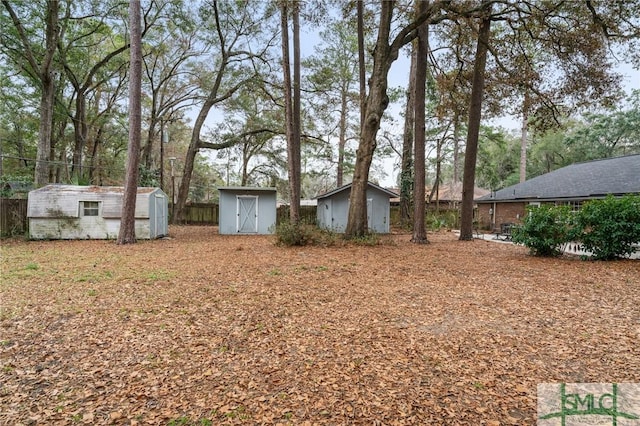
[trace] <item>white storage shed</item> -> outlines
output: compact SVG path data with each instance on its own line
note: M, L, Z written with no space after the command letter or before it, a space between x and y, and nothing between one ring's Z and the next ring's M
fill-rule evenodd
M335 232L342 233L346 230L348 215L349 203L351 188L352 184L348 184L317 197L317 222L319 227L331 230ZM368 182L366 194L367 202L367 217L369 230L378 233L390 233L390 198L400 197L399 195L393 192L372 183Z
M120 227L124 187L114 187L64 185L49 185L29 192L27 212L30 238L35 239L117 239ZM135 231L137 239L153 239L168 235L168 197L160 188L146 187L139 187L137 191L135 214Z
M242 187L219 187L219 234L274 234L276 225L276 188Z

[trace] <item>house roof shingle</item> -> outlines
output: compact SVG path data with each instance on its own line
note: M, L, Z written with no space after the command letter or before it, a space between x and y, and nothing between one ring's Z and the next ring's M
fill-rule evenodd
M437 199L441 201L461 201L463 193L463 186L462 182L451 182L442 184L438 187ZM478 198L490 193L490 191L486 189L475 186L474 189L474 198ZM432 196L432 201L436 201L436 195Z
M631 194L640 194L640 154L573 164L533 178L521 183L510 186L479 198L475 201L482 202L527 200L583 199L604 197L608 194L618 195Z

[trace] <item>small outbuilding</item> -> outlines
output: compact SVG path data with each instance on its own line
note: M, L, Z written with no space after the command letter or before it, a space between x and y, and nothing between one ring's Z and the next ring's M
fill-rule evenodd
M429 197L430 201L428 207L429 209L442 208L447 209L460 210L462 202L463 188L462 182L450 182L448 183L442 183L438 188L437 192L433 194ZM481 197L490 193L490 191L486 189L474 186L474 193L473 198L475 199Z
M242 187L219 187L219 234L274 234L276 225L276 188Z
M116 239L120 228L124 187L114 187L64 185L50 185L29 192L28 197L27 215L29 222L29 233L31 239ZM137 239L153 239L168 235L168 197L160 188L140 187L137 191L135 214L135 231Z
M317 197L317 220L318 226L336 232L341 233L346 230L348 216L350 193L352 184L348 184ZM399 197L399 195L395 193L370 182L368 182L366 194L367 202L367 218L369 230L378 233L390 233L390 198Z

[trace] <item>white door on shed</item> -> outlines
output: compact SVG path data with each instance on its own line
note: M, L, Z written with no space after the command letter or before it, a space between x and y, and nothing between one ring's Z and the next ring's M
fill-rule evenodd
M237 198L237 233L257 233L258 229L258 196L250 195L239 195Z
M167 227L168 223L167 201L165 196L160 194L155 194L154 198L155 202L155 218L154 222L155 226L153 237L158 237L163 236L166 232Z
M332 200L329 198L324 200L321 206L322 210L322 224L329 229L333 229L334 223L332 211Z

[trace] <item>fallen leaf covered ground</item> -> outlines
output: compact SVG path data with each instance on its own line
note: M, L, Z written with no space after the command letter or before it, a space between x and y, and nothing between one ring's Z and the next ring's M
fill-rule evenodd
M640 261L594 262L567 257L551 259L529 257L525 248L487 241L459 242L453 233L429 234L430 245L412 245L408 235L391 235L378 246L278 247L271 236L221 236L213 227L171 227L171 238L118 247L113 241L6 241L1 242L0 325L0 424L255 425L528 425L536 422L536 385L545 382L640 382Z

